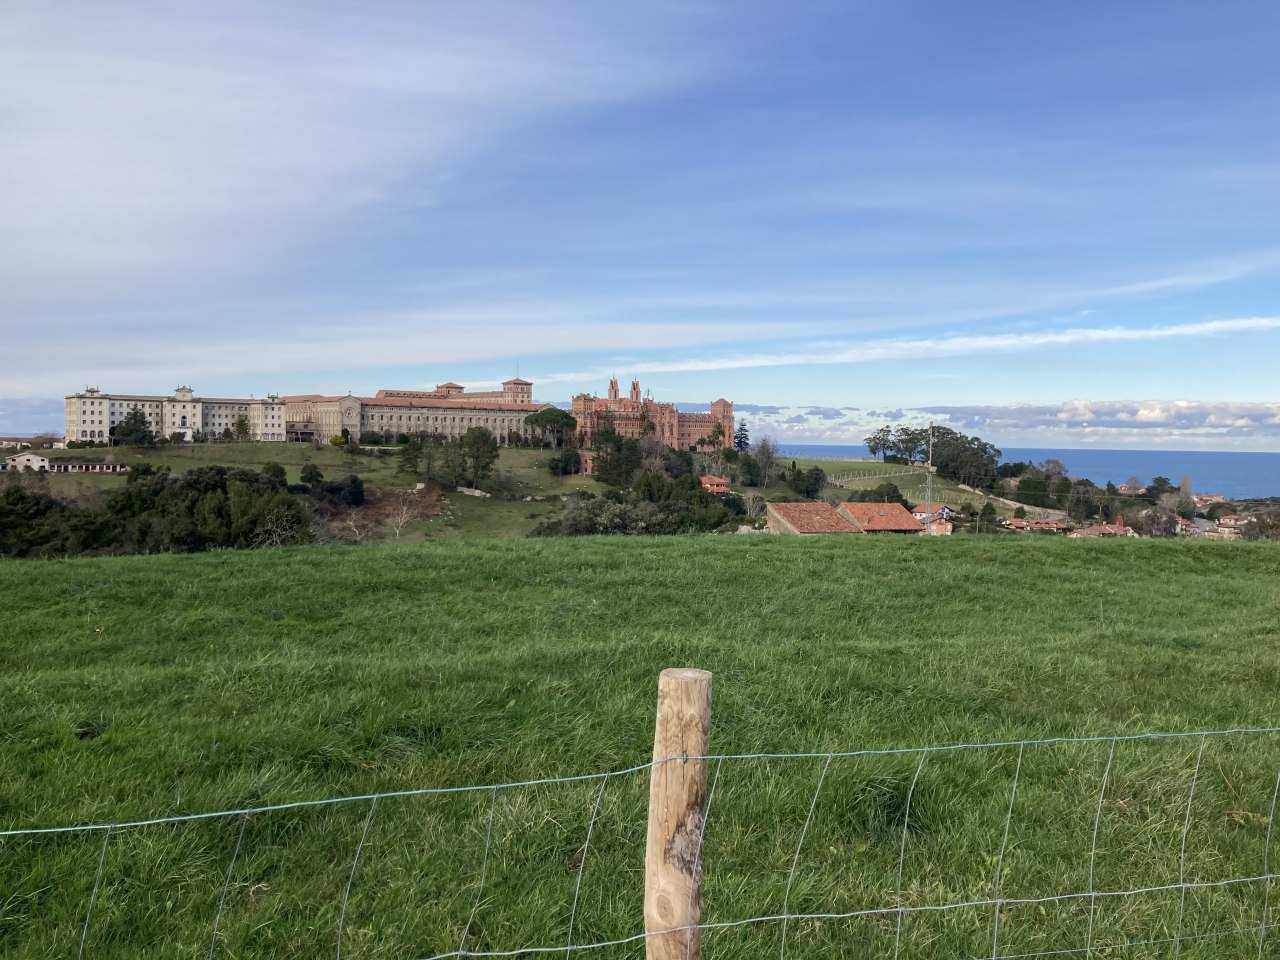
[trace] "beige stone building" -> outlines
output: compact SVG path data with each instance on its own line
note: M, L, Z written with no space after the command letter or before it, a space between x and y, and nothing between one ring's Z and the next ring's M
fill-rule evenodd
M286 404L273 394L265 398L213 398L197 397L189 386L181 386L170 396L106 393L93 386L65 398L65 428L67 441L106 441L111 435L110 431L136 406L146 416L149 427L158 435L164 437L180 434L189 441L198 430L211 437L218 437L242 415L248 418L251 439L257 441L285 441Z
M453 383L438 384L434 391L379 390L374 397L301 395L283 397L288 438L302 440L328 440L334 436L358 437L365 432L400 434L434 434L450 439L462 436L470 427L484 427L494 434L500 443L506 444L511 434L529 438L533 433L524 421L527 416L552 405L532 401L532 382L517 378L503 382L501 390L468 392L460 385Z

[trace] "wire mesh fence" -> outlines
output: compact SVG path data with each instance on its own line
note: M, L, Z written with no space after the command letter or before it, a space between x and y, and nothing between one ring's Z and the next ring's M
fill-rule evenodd
M662 758L656 764L705 760L709 772L702 839L693 872L703 877L702 956L923 958L1144 957L1206 958L1279 956L1275 815L1280 786L1280 728L944 745L811 754L761 754ZM645 954L644 854L651 762L620 770L527 782L435 788L79 826L27 826L0 831L0 954L21 957L403 957L412 960L554 954L631 958Z

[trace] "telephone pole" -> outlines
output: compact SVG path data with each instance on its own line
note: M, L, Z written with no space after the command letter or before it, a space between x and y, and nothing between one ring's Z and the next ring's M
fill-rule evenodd
M932 433L933 425L931 420L928 426L928 442L927 449L928 453L926 481L926 510L933 511L933 479L932 456Z

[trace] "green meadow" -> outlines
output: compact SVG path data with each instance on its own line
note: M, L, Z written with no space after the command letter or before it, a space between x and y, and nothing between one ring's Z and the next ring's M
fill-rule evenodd
M1160 957L1209 958L1258 956L1266 884L1261 882L1280 752L1276 734L1173 739L1033 745L953 750L833 757L836 752L1280 725L1280 553L1273 544L1072 541L1042 538L796 538L707 536L439 543L0 563L0 830L111 823L429 788L495 785L625 770L649 760L657 673L666 666L699 666L715 673L712 754L817 754L714 762L705 854L707 923L725 923L780 914L841 914L904 905L948 910L795 921L786 924L786 957L894 957L983 957L1081 950L1091 938L1095 957ZM403 958L606 942L640 933L647 771L598 779L364 800L99 831L0 837L0 956L89 958L320 957L341 956ZM705 931L703 956L746 959L782 950L783 924L763 921ZM586 952L585 956L639 957L640 941ZM1269 923L1279 923L1280 890L1271 889ZM995 898L1041 902L1005 905L996 926Z

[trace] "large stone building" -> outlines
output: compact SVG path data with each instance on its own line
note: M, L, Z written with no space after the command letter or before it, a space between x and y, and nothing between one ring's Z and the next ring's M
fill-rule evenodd
M461 437L470 427L486 427L505 445L512 433L524 437L533 434L524 421L526 416L551 405L532 401L532 382L516 378L504 382L500 391L467 392L460 384L448 383L438 385L434 391L380 390L374 397L305 395L283 397L289 439L328 439L339 434L357 438L365 432L434 434L449 438Z
M106 441L111 435L111 431L135 406L144 414L150 427L158 436L167 437L178 434L190 441L197 430L211 437L220 436L242 416L248 419L250 439L258 441L285 441L285 403L273 394L263 399L196 397L190 387L181 386L170 396L105 393L94 387L86 387L85 391L65 397L66 441Z
M688 413L679 411L673 403L657 402L651 398L642 396L638 380L632 380L628 397L620 396L618 380L614 377L610 382L607 396L603 398L584 393L572 398L571 414L576 418L582 448L594 448L596 436L608 422L623 438L638 439L650 433L674 449L693 449L701 442L713 436L717 425L721 428L718 446L728 446L732 441L735 427L732 403L722 398L710 403L710 413Z

